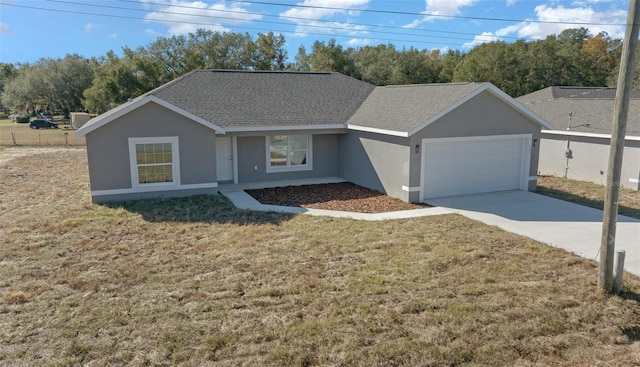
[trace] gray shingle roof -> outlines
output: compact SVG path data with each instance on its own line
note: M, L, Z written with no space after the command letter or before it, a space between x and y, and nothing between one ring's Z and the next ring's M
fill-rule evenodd
M377 87L369 96L348 122L351 125L356 125L371 128L407 132L434 116L483 85L483 83L442 83L438 84L409 85Z
M549 122L558 130L566 130L569 123L569 113L572 113L571 120L572 130L576 131L603 134L610 134L612 125L615 93L615 88L565 87L550 87L516 98L519 102ZM626 134L630 136L640 136L640 91L634 91L630 100ZM589 123L589 127L581 126Z
M209 70L195 70L91 120L76 132L76 136L83 136L138 107L152 100L187 117L221 132L246 131L261 131L292 128L319 128L346 127L385 130L399 136L408 136L464 101L486 90L511 103L511 98L489 83L446 83L377 87L344 75L332 72L288 72ZM513 105L542 126L549 125L517 103Z
M336 73L275 72L216 70L198 70L187 74L176 80L148 93L153 95L224 128L235 127L255 127L336 124L345 124L375 87L367 83Z

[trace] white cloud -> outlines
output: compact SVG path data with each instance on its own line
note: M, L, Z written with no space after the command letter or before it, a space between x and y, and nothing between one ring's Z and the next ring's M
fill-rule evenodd
M426 0L426 12L435 15L455 15L460 13L460 9L466 6L470 6L479 0Z
M517 37L527 39L543 39L549 35L561 33L565 29L584 27L589 29L592 34L597 34L603 31L608 33L613 38L624 38L624 26L614 25L601 25L604 24L624 24L626 21L626 11L616 9L601 11L597 11L590 7L586 7L566 8L562 6L552 7L541 5L535 8L536 16L536 20L550 22L562 22L560 23L542 23L524 22L501 29L495 33L504 36L514 33ZM574 24L576 23L594 23L592 24Z
M575 6L586 6L590 5L595 4L612 3L618 0L577 0L573 2L574 7Z
M296 24L295 34L302 37L308 33L319 32L323 32L344 33L348 35L360 35L367 32L365 26L349 24L348 18L357 16L359 12L327 8L337 8L350 9L362 7L368 4L372 0L306 0L296 4L297 6L279 14L281 17ZM325 22L321 21L324 18L330 18L334 19L339 16L343 17L344 21Z
M116 33L113 33L109 34L109 37L112 38L117 38L118 36L118 34Z
M0 34L8 35L11 34L11 27L7 24L0 22Z
M338 14L350 14L346 11L337 9L326 9L329 8L353 8L366 5L371 1L369 0L305 0L301 3L296 4L304 7L294 7L280 14L283 17L298 17L308 19L320 19Z
M200 1L185 1L177 0L165 1L162 6L155 2L150 2L143 0L142 4L150 8L152 4L154 10L146 15L145 19L149 21L160 22L169 26L169 34L187 34L201 28L217 32L222 32L230 30L224 25L237 25L261 19L263 15L251 13L246 9L240 6L228 6L222 2L210 5Z
M464 43L462 47L465 48L471 48L477 46L481 44L490 42L499 41L500 37L497 36L490 32L483 32L482 34L478 35L476 35L472 41Z
M464 44L463 47L473 47L483 43L501 40L505 37L516 37L528 40L536 40L543 39L550 35L559 34L564 30L568 29L584 27L589 29L590 33L594 35L604 31L612 38L624 38L624 26L605 24L624 24L626 20L626 11L617 9L609 9L602 11L595 10L591 7L578 7L570 8L562 6L553 7L545 5L540 5L535 8L536 18L532 21L525 21L499 29L494 32L485 32L475 36L473 40ZM588 2L608 2L611 0L588 0ZM534 21L540 21L550 23L541 23ZM592 24L578 24L580 23L594 23Z
M458 15L463 7L470 6L479 1L480 0L425 0L426 4L426 10L424 11L425 17L418 19L402 27L407 28L415 28L423 23L432 21L438 19L449 19L448 16Z
M348 41L347 40L347 45L355 47L362 46L366 46L370 44L371 42L371 40L369 39L355 38Z
M160 32L156 32L156 31L150 28L149 28L144 31L144 32L149 35L154 36L160 36L161 34Z
M99 28L103 26L102 25L93 23L87 23L84 28L85 29L85 33L90 33L94 30Z

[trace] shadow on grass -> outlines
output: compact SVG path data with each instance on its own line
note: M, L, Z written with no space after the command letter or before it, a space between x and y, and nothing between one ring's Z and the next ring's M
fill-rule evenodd
M602 200L596 200L587 198L564 191L545 187L537 186L536 192L543 195L589 207L602 210L604 205ZM618 214L634 218L640 219L640 209L633 208L622 205L618 206Z
M132 201L103 203L104 206L115 209L121 208L127 211L142 215L143 219L150 222L172 222L229 223L241 225L256 224L278 224L291 219L294 215L285 213L261 212L237 209L226 197L219 195L198 195L183 198L149 199Z
M640 327L634 326L631 327L622 329L623 334L628 338L630 342L633 342L640 341Z

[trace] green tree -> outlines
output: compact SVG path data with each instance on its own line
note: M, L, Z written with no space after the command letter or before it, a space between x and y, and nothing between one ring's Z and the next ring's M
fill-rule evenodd
M258 34L257 41L248 40L246 45L251 61L248 67L255 70L285 70L287 65L286 66L287 53L284 48L285 42L284 36L280 34L276 36L272 31L267 34Z
M64 59L41 59L32 65L26 64L17 69L16 77L8 82L2 95L2 100L4 104L20 111L48 110L53 111L61 109L67 117L70 111L82 109L82 93L91 83L93 79L93 69L90 61L78 55L66 55Z
M384 45L382 44L377 46L367 46L359 49L355 55L355 63L354 67L358 70L358 73L363 81L379 86L391 84L395 66L396 66L397 52L395 48L392 44Z
M2 95L4 91L4 86L16 77L17 73L17 70L14 64L6 63L0 63L0 112L5 110L5 106L2 103Z
M142 64L146 65L147 60L137 59L137 53L125 47L123 59L119 58L113 51L109 51L105 57L101 57L97 62L95 68L95 77L91 86L84 91L84 105L90 112L101 113L120 104L125 102L130 98L136 97L154 88L154 85L147 84L156 79L138 68ZM161 79L156 82L161 84Z
M443 68L443 61L438 50L434 50L430 52L427 50L420 50L413 48L396 53L393 71L390 84L419 84L440 82L440 74Z
M300 46L297 53L295 57L295 63L290 67L294 70L299 71L311 71L312 66L311 65L311 60L310 55L308 55L304 46Z
M442 68L438 76L438 82L452 82L454 78L455 71L462 62L465 56L458 50L448 50L448 52L441 56Z
M311 54L309 58L312 71L333 71L341 73L348 76L357 77L355 65L355 62L352 56L352 49L348 52L343 50L342 46L336 44L336 39L332 39L327 43L316 41L313 43Z

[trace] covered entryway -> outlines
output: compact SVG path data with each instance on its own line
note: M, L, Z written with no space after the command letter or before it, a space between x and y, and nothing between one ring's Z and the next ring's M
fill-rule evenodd
M519 189L528 190L528 176L530 160L530 150L531 134L519 134L517 135L505 135L470 137L444 138L427 138L422 141L422 152L421 201L432 198L501 191Z

